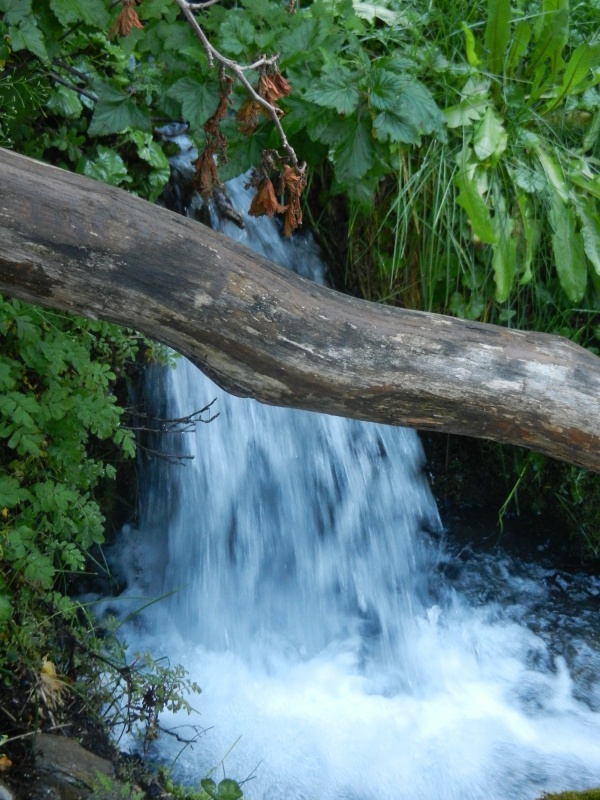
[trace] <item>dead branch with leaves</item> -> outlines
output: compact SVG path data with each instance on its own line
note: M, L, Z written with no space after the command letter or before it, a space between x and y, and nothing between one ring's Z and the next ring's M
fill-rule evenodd
M253 134L262 118L266 116L276 128L284 155L274 150L264 151L260 164L254 168L247 188L251 186L257 190L250 212L253 216L284 214L284 235L289 236L302 222L300 198L306 185L306 163L300 162L280 123L284 113L277 102L291 93L291 85L279 71L279 55L261 55L251 64L242 65L226 57L214 47L195 14L219 2L215 0L192 4L184 0L174 0L203 47L210 69L218 65L219 85L219 100L215 113L204 123L205 145L195 164L194 188L206 199L212 197L215 190L222 187L218 174L218 161L227 162L227 139L220 128L220 123L228 116L233 85L237 79L249 95L235 114L239 124L238 131L243 135L249 136ZM128 35L133 28L144 28L135 11L135 4L140 0L121 0L123 8L109 32L109 38ZM254 86L246 75L250 72L258 73L258 81ZM294 3L290 3L288 13L294 13Z

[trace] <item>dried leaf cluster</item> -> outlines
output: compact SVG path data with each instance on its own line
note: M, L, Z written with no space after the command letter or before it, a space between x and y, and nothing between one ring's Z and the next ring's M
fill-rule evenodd
M109 39L119 36L127 36L134 27L140 29L144 28L134 8L136 0L121 0L123 7L121 11L110 30L108 34Z
M222 73L220 77L220 91L218 107L215 112L207 121L204 126L206 145L204 150L195 163L194 188L206 199L211 197L215 188L222 185L218 176L216 157L220 158L223 162L227 162L227 151L228 143L226 138L219 128L219 124L227 115L228 105L234 79Z
M300 199L306 183L306 176L286 138L279 122L284 113L278 104L281 98L289 96L291 89L289 82L280 73L277 65L278 55L271 58L263 56L250 67L243 68L221 55L211 44L192 13L193 6L183 0L175 0L205 48L210 65L216 60L219 64L219 101L217 109L204 125L206 143L204 150L195 163L194 188L206 199L212 197L215 189L222 187L218 174L217 161L227 162L228 141L218 126L227 116L233 84L236 77L249 92L236 114L239 132L245 135L253 134L263 116L272 119L278 131L288 158L282 159L274 150L265 152L260 166L254 172L249 184L258 189L249 211L253 216L284 214L284 232L287 237L302 223ZM140 0L121 0L123 7L109 33L109 38L128 35L132 29L143 27L133 6ZM249 68L259 72L257 85L251 86L242 70ZM294 13L296 0L289 0L288 13ZM271 177L272 173L277 184L277 194ZM284 199L284 203L278 202L277 195Z
M280 169L277 165L280 156L274 151L265 151L260 166L253 171L246 189L253 185L257 190L250 206L249 214L253 216L272 216L276 214L284 214L284 236L289 237L293 231L302 224L301 196L306 184L306 173L285 163ZM271 176L274 172L277 185L277 193ZM278 201L278 196L284 199L284 205Z

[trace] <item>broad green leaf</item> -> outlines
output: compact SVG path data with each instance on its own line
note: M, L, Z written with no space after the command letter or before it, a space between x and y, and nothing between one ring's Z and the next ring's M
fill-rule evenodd
M216 784L214 780L210 778L205 778L201 780L201 785L205 792L212 798L217 798L217 789Z
M120 91L107 84L96 85L96 89L99 98L96 104L91 122L88 129L88 136L98 136L109 135L122 132L128 128L150 131L152 127L150 115L138 106L129 94L124 94Z
M237 782L231 779L224 778L218 785L217 794L216 796L217 800L238 800L244 796Z
M465 21L460 24L465 37L465 51L468 63L472 66L478 66L482 63L478 56L475 37Z
M157 19L166 18L169 23L173 23L179 14L179 10L176 4L169 0L144 0L138 10L138 15L141 20Z
M526 51L530 41L532 33L529 23L525 20L520 20L516 26L506 60L505 73L508 77L512 77L517 70L519 63Z
M43 62L48 62L49 58L46 47L43 35L37 26L31 21L24 21L18 26L9 26L8 33L10 40L10 45L13 51L27 50L35 55Z
M404 81L400 76L392 72L374 67L371 71L368 84L369 92L369 102L371 107L378 111L393 111L398 106L398 98L402 91Z
M333 108L340 114L350 114L355 111L358 104L360 95L356 83L356 75L346 68L340 66L337 70L329 71L322 74L319 80L312 84L305 95L306 99L326 108Z
M317 113L308 115L306 119L306 129L309 136L313 141L322 141L328 144L335 144L343 139L345 122L342 118L339 117L333 109L329 110L324 110L318 109ZM339 136L335 135L339 129Z
M496 186L493 193L494 198L495 212L492 222L496 240L493 246L492 265L496 287L495 296L497 302L505 302L508 298L513 285L516 270L517 256L516 240L513 234L515 222L507 212L505 199L500 189Z
M110 16L102 0L50 0L50 7L53 12L61 24L66 27L78 22L82 22L91 25L100 29L108 29L110 21Z
M305 19L294 29L284 35L281 41L281 67L283 71L296 64L306 65L307 53L312 53L324 43L328 37L328 26L322 21L314 18ZM336 45L341 44L337 32L329 43L335 53Z
M563 8L551 14L547 20L535 45L526 73L529 77L533 77L536 85L535 92L538 96L547 84L553 81L556 72L560 64L560 56L568 38L568 32L569 14L567 9ZM534 77L543 75L544 64L548 61L552 62L549 69L548 80L542 82L541 77ZM536 88L541 84L540 89Z
M4 360L0 362L0 392L5 392L14 388L16 380L15 376L13 374L13 367L18 367L17 363L13 361Z
M517 191L517 199L520 215L520 222L522 231L521 242L524 247L524 252L521 264L521 273L519 284L524 285L530 282L533 276L531 269L534 257L537 251L541 234L541 220L536 218L531 208L530 201L524 193Z
M83 107L77 94L72 90L59 84L51 93L47 99L46 108L52 113L65 117L78 118L81 114Z
M358 2L354 0L353 4L354 10L357 16L373 24L378 19L388 25L399 25L405 22L405 18L401 13L392 10L383 5L364 2Z
M215 84L211 81L206 80L200 81L189 75L181 78L171 86L167 93L171 97L181 102L181 108L184 119L188 121L193 129L199 130L209 118L213 115L217 108L219 99Z
M458 164L459 168L454 180L459 192L457 202L466 212L472 225L474 234L484 243L491 244L496 243L496 236L492 226L489 209L480 191L476 174L477 164L470 157L469 149L465 146L459 156Z
M485 45L487 52L487 67L492 74L501 75L504 69L504 62L511 35L511 11L510 0L488 0L487 11L487 21L484 38Z
M493 110L489 105L480 123L475 129L473 136L473 147L477 158L481 161L491 160L495 163L505 150L507 146L508 137L501 121Z
M415 127L409 119L397 115L391 112L384 111L376 116L373 123L373 127L378 139L381 141L401 142L407 144L415 144L419 145L421 141L420 131Z
M9 25L13 25L28 19L32 12L32 0L0 0L0 13L4 13L4 22Z
M229 13L219 32L219 44L223 51L234 56L241 56L254 47L255 29L244 13L239 10L232 9Z
M565 98L571 95L587 76L593 61L597 56L600 51L600 44L592 45L585 43L575 49L571 56L565 70L561 86L557 90L555 98L548 103L544 111L549 112L554 108Z
M564 178L564 174L561 166L557 158L553 155L551 155L545 151L541 144L535 143L533 146L538 156L540 163L549 182L563 202L567 202L569 198L569 190Z
M333 150L332 157L337 180L342 184L362 179L372 165L374 158L374 145L369 122L366 116L357 114L347 120L345 139Z
M584 294L587 281L587 265L582 236L575 231L575 216L572 205L565 205L557 194L553 193L551 199L549 218L553 231L551 239L556 268L561 286L570 300L575 303L580 302Z
M576 204L576 211L580 221L581 229L581 234L583 241L585 253L592 265L597 275L600 277L600 219L596 210L590 202L582 199Z
M38 551L32 553L28 556L27 563L24 572L25 578L33 582L37 582L44 588L48 589L52 587L53 581L56 571L49 557Z
M439 139L444 141L446 137L445 119L427 87L421 82L410 79L405 80L398 101L398 106L393 110L399 115L410 121L422 134L427 135L436 134Z
M0 595L0 625L4 625L12 616L12 605L10 599L5 595Z
M10 476L4 476L0 475L0 511L4 508L12 508L30 497L29 492L25 489L21 487L18 480Z
M547 188L548 182L543 172L526 163L520 163L515 168L510 170L511 176L516 186L531 194L536 194Z
M116 186L120 185L124 182L131 182L131 178L128 173L126 166L118 152L110 148L98 146L96 159L90 160L86 160L82 173L101 182Z

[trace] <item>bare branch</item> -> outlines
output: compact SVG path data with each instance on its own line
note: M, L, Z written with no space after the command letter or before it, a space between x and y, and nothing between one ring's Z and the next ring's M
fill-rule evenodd
M244 87L252 99L265 110L275 126L281 141L283 148L294 167L298 172L303 173L306 165L300 165L294 150L288 141L280 121L282 111L259 95L243 73L249 69L257 69L263 66L275 64L279 56L274 56L270 58L262 57L255 64L247 66L241 66L236 62L224 56L212 45L192 12L193 5L183 0L174 0L183 13L206 52L209 67L213 68L215 60L223 67L231 71Z

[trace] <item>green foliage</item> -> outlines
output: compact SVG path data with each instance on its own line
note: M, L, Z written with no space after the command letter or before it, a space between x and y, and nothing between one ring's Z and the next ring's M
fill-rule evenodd
M173 782L168 773L163 771L162 778L166 791L176 800L240 800L243 796L243 792L239 783L229 778L223 778L220 782L216 783L212 778L208 777L201 780L199 789L195 789L187 787L183 787Z
M48 606L61 618L74 620L78 606L66 596L71 577L85 569L89 550L103 541L104 518L93 493L101 481L115 477L115 460L134 456L133 434L121 425L122 413L112 392L118 374L135 358L139 338L106 323L88 321L41 310L18 301L0 299L0 550L0 661L6 665L25 664L40 657L50 647L55 625ZM99 453L110 455L110 465Z

